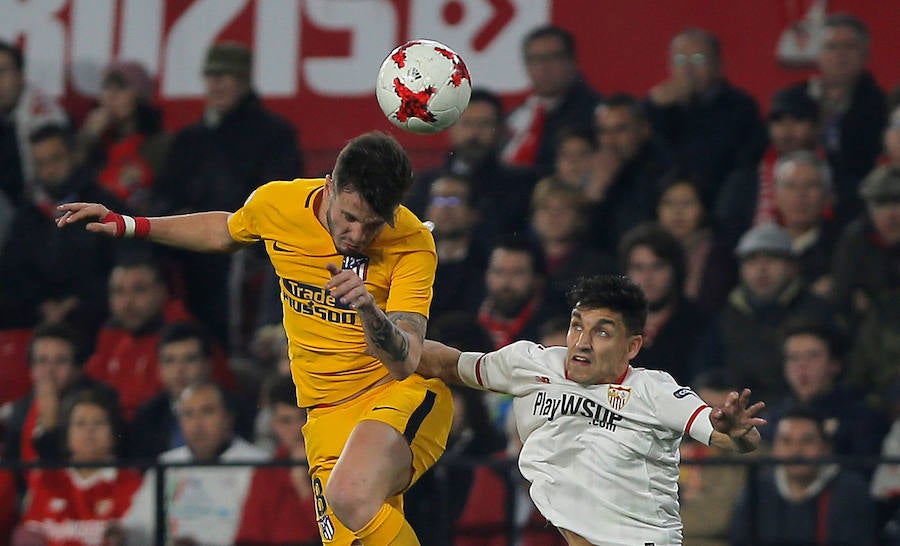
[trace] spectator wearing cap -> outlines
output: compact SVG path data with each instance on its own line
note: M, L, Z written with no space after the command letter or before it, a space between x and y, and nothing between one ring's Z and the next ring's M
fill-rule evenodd
M817 102L820 122L819 136L834 174L837 203L836 214L839 222L842 226L853 220L863 207L857 191L860 182L873 167L881 149L881 136L886 121L887 107L885 94L867 69L871 36L865 24L853 15L838 13L826 17L823 39L817 62L819 74L793 86L789 90L807 95Z
M814 100L804 93L789 89L777 92L772 98L768 115L767 130L769 143L759 163L733 171L727 178L717 201L715 213L717 223L725 229L733 241L753 225L779 221L775 198L775 165L779 159L796 151L817 151L818 117L818 107Z
M735 378L736 383L748 385L760 399L776 400L786 393L786 386L783 380L779 332L783 324L806 317L831 318L834 312L828 302L811 293L802 281L790 234L784 229L774 224L764 224L753 228L742 236L735 251L739 262L739 284L729 295L726 305L712 324L700 352L699 365L703 370L724 366Z
M835 248L833 265L834 299L840 310L857 317L870 309L874 300L887 291L900 288L900 210L900 167L882 166L874 170L861 184L860 194L866 205L866 212L844 230Z
M688 28L681 31L672 38L669 48L669 77L649 90L646 103L653 130L671 146L680 166L698 177L705 203L710 206L715 202L726 176L737 168L756 166L765 147L765 133L756 102L748 93L732 85L725 76L721 46L718 38L706 29Z
M152 102L153 80L141 64L134 62L115 62L106 67L103 74L98 106L88 114L78 134L80 151L84 161L98 171L98 178L102 186L127 203L132 210L141 213L148 212L151 186L165 159L170 141L170 135L162 128L162 112Z
M264 108L252 85L252 52L244 45L226 42L213 45L208 51L202 69L205 88L205 110L201 120L184 128L176 134L167 160L154 185L155 207L160 214L185 213L209 210L233 211L240 207L249 194L259 186L272 180L292 180L301 174L300 150L295 129L288 121ZM224 341L228 336L229 309L228 280L231 257L190 253L175 253L184 273L187 302L192 312L210 328L215 336ZM240 268L236 273L236 281L242 279Z
M30 137L31 133L46 124L66 124L68 117L59 104L25 79L25 59L21 49L12 43L0 39L0 174L0 194L13 203L17 202L22 196L26 188L30 186L34 173Z

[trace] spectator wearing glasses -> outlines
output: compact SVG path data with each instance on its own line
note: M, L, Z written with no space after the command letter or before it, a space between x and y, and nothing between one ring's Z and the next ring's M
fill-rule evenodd
M647 103L650 118L657 133L672 146L681 166L697 174L701 179L704 200L708 205L713 203L726 175L741 166L755 165L761 156L765 143L765 131L760 119L756 102L750 95L730 84L723 73L722 53L718 38L709 31L697 28L688 28L677 34L671 41L669 51L669 77L650 90Z
M434 285L434 293L431 309L431 317L437 317L451 311L476 312L484 294L484 273L486 269L489 249L484 246L481 238L474 237L480 217L474 205L471 185L465 177L447 174L434 181L431 190L431 198L424 217L434 224L432 232L438 256L438 263Z
M836 216L841 225L853 220L864 207L857 190L860 182L871 170L881 150L881 135L886 123L887 107L885 94L867 69L871 36L867 27L859 18L848 14L832 14L826 18L822 45L817 61L819 74L790 88L794 92L805 93L817 102L820 124L819 136L834 174L837 201Z
M556 26L547 25L533 29L523 40L522 50L525 67L531 87L530 94L521 105L511 112L507 120L507 127L510 138L501 155L507 164L534 167L543 175L553 171L558 132L565 127L576 126L590 127L591 115L599 100L598 94L585 83L578 71L574 36L566 30Z

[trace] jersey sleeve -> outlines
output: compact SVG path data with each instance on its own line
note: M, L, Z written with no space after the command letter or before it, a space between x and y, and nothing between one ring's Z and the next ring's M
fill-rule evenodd
M652 391L649 399L655 402L655 414L663 425L673 430L681 432L706 445L710 445L713 428L710 419L711 407L689 388L678 385L670 375L664 372L656 372L660 374L658 380L652 383Z
M399 256L391 275L391 282L385 312L416 312L428 318L433 293L432 289L434 283L437 260L434 250L423 245L421 249L411 249Z
M231 237L238 242L247 243L252 243L260 240L261 236L258 227L258 220L262 203L265 199L265 192L262 186L250 194L242 207L229 216L228 221L228 227Z
M534 357L532 353L538 346L532 342L520 341L489 353L465 352L461 354L457 364L459 376L466 385L477 388L516 395L516 371L531 368Z

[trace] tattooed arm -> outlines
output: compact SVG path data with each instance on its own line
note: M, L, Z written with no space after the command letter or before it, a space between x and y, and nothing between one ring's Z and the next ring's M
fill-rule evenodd
M333 276L324 287L343 303L356 310L362 323L367 345L367 352L381 361L395 379L402 380L412 374L417 368L422 351L427 322L426 316L411 312L392 312L387 314L377 307L374 298L367 290L364 283L355 272L342 270L336 264L329 264L328 268Z
M427 318L417 313L405 312L391 312L386 314L373 304L371 307L359 307L358 313L362 321L369 353L379 359L388 369L394 378L400 380L404 379L414 372L418 365L421 354L427 323Z

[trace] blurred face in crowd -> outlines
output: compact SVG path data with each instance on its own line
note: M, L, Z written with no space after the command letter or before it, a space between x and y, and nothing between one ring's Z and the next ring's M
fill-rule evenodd
M570 57L562 40L556 36L545 36L530 41L525 47L524 53L526 70L535 95L545 98L556 98L562 96L568 89L574 80L577 72L575 59Z
M63 187L68 180L75 166L75 157L73 152L68 146L64 139L60 137L51 137L32 144L32 154L35 170L35 175L41 186L49 191Z
M114 455L114 442L112 426L106 409L96 404L88 402L78 403L73 409L68 423L67 438L72 461L79 462L99 462L111 460Z
M830 452L829 446L815 422L809 419L789 417L779 420L773 444L773 456L777 458L817 458L827 456ZM818 475L820 466L796 464L783 466L790 481L801 483L811 483Z
M604 308L596 309L577 306L572 313L566 342L567 352L565 367L566 377L583 385L615 382L624 374L630 360L636 356L642 344L642 336L628 333L621 313Z
M164 387L171 397L175 398L188 386L199 381L208 379L210 366L208 358L203 352L201 339L189 338L167 343L160 346L158 355L160 379Z
M110 276L109 296L111 316L123 329L133 332L139 330L155 319L161 316L167 295L166 287L153 269L146 267L139 266L135 267L115 267Z
M780 171L781 177L776 179L776 187L775 198L776 206L782 217L785 227L789 230L808 230L821 223L823 219L823 215L829 196L825 181L819 169L805 162L794 161L785 165Z
M204 79L206 94L206 103L207 107L221 114L228 112L234 108L250 91L249 82L242 78L232 74L217 72L211 72L204 75Z
M895 108L891 116L889 125L885 130L883 139L884 151L889 163L896 166L900 166L900 107Z
M788 115L783 115L768 122L768 130L771 142L773 147L779 155L785 155L797 151L815 149L818 129L817 124L810 120L801 119Z
M451 146L458 159L468 163L477 163L485 159L488 155L496 150L502 135L501 115L490 102L483 100L469 103L457 122L448 129L448 134Z
M0 113L8 112L14 109L17 104L24 85L24 80L23 75L16 66L13 57L8 53L4 52L0 52Z
M477 212L469 205L469 195L470 189L465 181L449 177L443 177L436 180L432 185L430 201L426 213L426 217L434 222L434 235L436 239L453 239L468 236L477 218Z
M762 301L769 302L774 301L786 285L797 277L797 268L794 260L786 257L763 253L754 253L742 259L740 266L740 275L743 283L755 297Z
M887 245L894 245L900 242L900 201L876 202L867 203L868 212L874 226L879 235Z
M674 270L670 264L657 256L649 246L641 245L635 247L630 251L627 261L627 276L633 280L644 292L648 301L651 310L658 310L660 306L668 302L672 299L675 282Z
M650 139L650 127L646 122L636 118L627 107L614 107L600 106L595 117L600 149L611 152L622 161L627 161L632 159L637 155L641 147Z
M271 424L280 446L293 450L298 444L304 442L301 432L301 428L306 422L306 410L292 404L287 404L280 402L276 402L272 407L272 413Z
M113 78L109 78L107 82L103 85L99 99L100 104L111 114L114 121L119 122L125 121L130 119L134 116L139 100L137 90L130 86Z
M33 384L48 384L53 386L55 391L58 392L73 382L78 374L78 370L76 360L75 349L68 340L54 337L41 337L33 341L31 346L30 369L30 376Z
M830 391L839 369L839 364L831 355L826 341L815 335L805 333L790 336L786 339L783 347L784 355L785 377L792 390L801 401L808 401L819 395L824 394Z
M567 196L561 195L551 195L537 204L532 216L532 226L541 242L545 244L550 243L563 243L575 240L583 225L584 221L579 205Z
M704 211L702 202L694 186L688 183L677 183L672 185L663 192L657 208L657 213L660 225L675 237L683 241L697 232L702 226Z
M588 175L591 165L591 158L595 148L592 143L580 136L570 135L559 143L555 163L556 176L561 180L575 187L581 187Z
M495 312L506 317L512 317L519 313L540 288L541 280L536 274L532 262L532 256L528 252L510 249L496 248L491 254L486 275L486 286L487 296L493 304Z
M865 41L853 28L845 26L825 27L824 38L818 60L818 67L826 84L837 85L852 85L865 69L868 56L868 45Z
M674 78L688 83L694 95L707 91L720 77L720 71L719 62L709 42L701 36L689 33L676 36L670 44L670 72Z
M233 418L226 408L225 403L218 390L207 385L185 389L179 400L178 411L179 422L186 442L196 459L202 461L213 460L220 448L228 442L232 435Z

